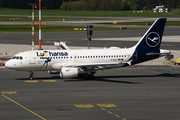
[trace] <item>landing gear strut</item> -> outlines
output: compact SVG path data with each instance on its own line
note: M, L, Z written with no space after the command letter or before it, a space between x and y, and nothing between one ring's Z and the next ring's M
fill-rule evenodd
M96 73L85 73L84 75L84 79L87 80L93 80L94 78L94 74Z
M33 71L29 71L30 75L29 74L29 79L31 80L35 79L33 77L34 72Z

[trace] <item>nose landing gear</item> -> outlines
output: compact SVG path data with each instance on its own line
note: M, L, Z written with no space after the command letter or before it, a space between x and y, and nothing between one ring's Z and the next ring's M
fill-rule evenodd
M29 71L30 75L29 74L29 79L31 80L35 79L33 78L34 72L33 71Z

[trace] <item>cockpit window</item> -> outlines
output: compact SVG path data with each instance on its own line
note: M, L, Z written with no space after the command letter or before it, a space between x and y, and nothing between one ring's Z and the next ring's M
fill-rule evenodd
M22 60L23 60L23 57L21 56L15 56L11 59Z

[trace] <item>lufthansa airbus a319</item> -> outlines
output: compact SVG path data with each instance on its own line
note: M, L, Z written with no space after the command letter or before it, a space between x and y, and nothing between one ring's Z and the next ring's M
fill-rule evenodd
M66 50L40 50L26 51L15 55L12 59L8 60L5 64L6 67L13 70L24 71L29 71L30 73L29 79L33 79L33 75L34 71L47 71L51 74L59 74L61 79L71 78L75 78L79 76L77 75L83 74L91 79L95 73L100 70L116 68L129 66L154 59L170 54L169 50L160 49L163 34L166 22L166 18L158 18L142 37L137 44L132 47L128 48L111 47L104 49L88 49Z

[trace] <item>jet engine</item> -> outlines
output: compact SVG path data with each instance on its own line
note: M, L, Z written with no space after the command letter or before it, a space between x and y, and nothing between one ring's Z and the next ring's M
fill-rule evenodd
M76 78L77 77L79 73L79 69L78 68L68 67L62 67L60 70L60 76L62 79L71 78Z

